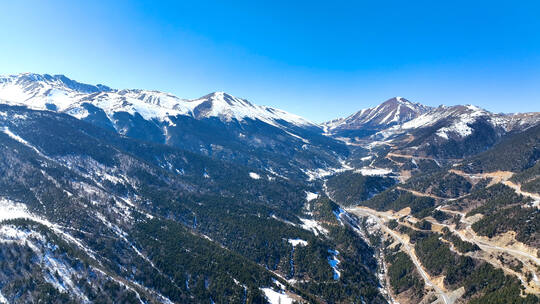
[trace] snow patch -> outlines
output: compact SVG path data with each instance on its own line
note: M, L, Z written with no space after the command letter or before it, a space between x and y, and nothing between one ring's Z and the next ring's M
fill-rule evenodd
M273 175L281 178L287 180L289 180L289 178L279 174L280 173L275 172L272 168L267 168L266 171L267 171ZM268 176L268 179L271 181L275 179L275 177Z
M307 246L308 244L308 242L304 240L300 239L288 239L288 241L293 247L300 246Z
M5 298L1 292L0 290L0 303L3 304L7 304L9 303L6 298Z
M55 288L61 292L73 293L79 298L83 300L83 303L90 303L89 299L86 296L76 285L71 278L77 277L76 272L72 267L61 261L55 258L50 254L50 253L46 252L42 259L50 275L44 279L51 284L56 287Z
M448 139L448 137L447 132L451 132L456 134L460 136L461 137L466 137L472 134L473 130L468 124L474 122L474 119L461 119L450 126L441 128L436 132L437 135L446 139Z
M389 174L392 173L392 170L384 168L377 168L365 167L354 171L356 172L366 176L384 176Z
M288 224L288 225L297 226L297 224L291 222L284 219L282 219L278 217L274 214L272 214L271 217L272 218L281 222Z
M321 233L325 235L328 234L328 230L323 227L316 221L312 219L299 218L302 223L301 227L306 230L312 231L317 237L320 233Z
M313 200L318 198L318 194L316 193L311 192L307 191L306 192L306 200L309 202Z
M61 226L52 223L44 219L38 217L34 215L29 212L24 204L18 203L8 200L4 198L0 198L0 221L12 219L19 219L19 218L32 220L46 226L52 230L66 241L74 244L80 248L84 251L90 256L95 259L95 252L82 244L80 241L69 234L60 229Z
M312 181L314 180L323 178L334 174L343 172L351 170L353 170L354 169L345 162L346 161L341 161L341 167L323 169L325 168L319 168L315 170L303 170L303 171L308 177L308 181Z
M449 139L448 134L443 130L441 129L437 131L436 134L437 135L440 137L441 137L447 140Z
M284 132L293 137L299 139L306 144L310 143L309 142L308 140L297 135L286 130L283 130Z
M334 210L333 212L337 220L342 224L343 224L342 219L341 221L341 216L346 214L346 211L344 210L340 207L339 206L338 210Z
M286 286L274 278L272 278L272 282L282 291L286 289Z
M328 257L328 262L331 267L333 270L333 279L335 280L339 280L341 273L338 269L338 267L337 267L340 262L337 258L338 254L339 256L339 251L335 250L328 249L328 253L332 254L330 255L332 256Z
M251 178L257 180L261 178L260 175L254 172L249 172L250 179Z
M29 219L33 217L28 211L25 205L20 203L16 203L12 201L2 198L0 198L0 221L21 218L27 218Z
M270 288L261 288L261 289L265 295L270 304L292 304L294 301L294 299L284 293L280 293Z

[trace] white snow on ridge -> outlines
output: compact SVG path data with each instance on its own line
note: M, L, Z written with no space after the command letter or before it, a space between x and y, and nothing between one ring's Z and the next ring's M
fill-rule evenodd
M447 132L455 133L456 134L462 137L466 137L472 134L473 130L468 125L469 121L456 121L452 126L448 127L444 127L440 129L436 132L437 135L446 139L448 139L448 135Z
M341 118L333 120L324 124L327 129L332 130L342 127L343 126L346 130L349 124L356 127L363 125L377 125L382 126L397 123L402 123L411 119L422 113L427 111L431 108L417 103L411 102L402 97L398 96L390 99L376 106L363 109L345 118Z
M466 137L472 134L473 130L469 125L475 122L479 117L488 115L490 113L476 106L469 105L465 106L460 106L448 107L442 106L433 110L405 123L399 128L393 128L394 132L400 129L407 130L431 126L445 119L450 119L452 123L451 125L438 129L436 133L440 138L448 139L450 134L454 134L460 137Z
M312 123L297 115L286 112L282 110L263 106L255 105L246 100L235 97L223 92L216 92L194 100L186 101L186 104L190 107L192 111L196 111L198 107L204 105L204 108L194 114L200 117L221 117L228 121L233 118L240 121L246 118L261 120L273 125L278 125L278 120L283 120L298 125L313 125Z
M82 303L90 303L89 299L86 296L77 286L73 281L72 278L77 277L76 274L77 273L75 269L63 262L55 258L46 252L42 259L43 263L48 270L50 276L45 278L46 281L52 284L55 288L61 292L66 292L75 294L78 298L82 300ZM54 275L56 274L61 278L59 279Z
M19 136L11 132L8 127L4 127L2 131L11 138L35 150L39 153L39 152L35 147L31 145L25 140Z
M486 114L486 112L479 108L475 106L468 105L466 108L474 112L461 114L457 120L449 127L444 127L438 130L436 134L444 138L448 138L447 132L451 132L458 135L462 137L466 137L472 134L473 131L469 124L474 123L477 117L481 116Z
M40 258L40 263L44 265L49 275L45 277L45 280L50 283L59 291L72 293L78 297L82 303L90 303L85 294L78 288L72 278L78 278L77 271L67 264L53 256L54 246L47 243L43 235L33 230L23 230L11 225L2 225L0 228L0 243L4 242L13 242L23 244L29 246ZM40 218L29 212L24 204L14 202L4 198L0 198L0 222L5 220L14 219L29 219L46 226L67 242L74 244L82 250L92 258L96 260L96 255L94 251L84 245L77 239L61 230L62 227ZM93 268L122 285L138 294L135 290L105 273L98 268ZM165 298L161 296L164 299L164 303L172 303ZM0 304L2 300L0 297Z
M12 225L2 225L0 228L0 243L12 243L25 244L25 241L31 238L38 240L44 241L44 236L34 231L24 230L18 229ZM34 252L38 252L39 250L36 245L32 242L28 242L27 244L29 248L31 248Z
M286 133L291 136L296 138L300 140L306 144L309 144L310 143L309 140L306 139L297 135L286 130L282 130ZM270 123L270 124L275 125L274 123Z
M88 103L103 110L110 119L116 112L126 112L132 114L138 113L146 120L156 119L163 122L168 122L172 126L176 125L168 118L180 115L198 118L218 117L223 120L228 121L234 118L241 121L247 118L262 121L280 127L282 121L296 125L305 126L314 126L316 125L299 116L278 109L252 104L246 100L238 98L222 92L216 92L193 100L181 99L171 94L157 91L124 89L126 90L101 89L96 86L79 85L93 87L90 91L71 86L68 82L72 81L64 77L25 73L17 75L0 76L0 101L5 104L26 106L31 109L40 110L51 110L66 113L80 119L85 117L89 114L82 104Z
M447 140L449 139L449 137L447 133L443 130L438 130L436 133L438 136Z
M43 157L50 159L49 157L45 155L38 149L33 145L28 142L19 136L10 131L8 127L4 127L1 131L8 135L11 138L15 140L33 150L38 154Z

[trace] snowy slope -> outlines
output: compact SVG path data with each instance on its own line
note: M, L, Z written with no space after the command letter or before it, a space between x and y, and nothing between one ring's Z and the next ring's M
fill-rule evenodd
M374 107L363 109L347 117L324 123L326 133L341 136L356 136L360 133L352 133L346 131L374 131L362 134L368 136L378 132L371 137L378 139L386 139L399 134L427 128L434 128L435 134L442 139L457 138L463 138L471 135L474 131L471 126L479 121L484 121L493 128L503 133L523 130L540 123L540 113L496 114L472 105L440 106L435 108L411 102L401 97L394 97Z
M281 120L299 126L314 126L310 122L298 116L273 108L255 105L244 99L237 98L223 92L216 92L194 100L181 99L171 94L157 91L139 90L117 90L101 85L96 86L79 83L61 75L55 75L25 73L17 75L0 76L0 102L12 105L20 105L39 110L52 110L69 114L78 118L85 118L89 112L81 105L88 103L103 110L110 117L119 112L138 113L146 120L156 119L160 121L168 121L170 116L184 115L199 119L213 117L217 117L224 121L250 119L263 121L277 126Z
M190 108L193 114L197 118L219 117L227 121L234 119L240 121L247 118L255 120L260 120L275 125L277 121L281 120L298 125L313 125L301 117L278 109L262 106L255 105L246 100L235 97L223 92L215 92L197 99L185 102Z
M473 133L473 131L469 125L472 124L479 118L483 117L489 120L491 113L475 106L467 105L469 106L441 107L422 115L413 120L407 122L400 126L404 130L423 128L438 125L444 120L449 122L442 125L445 125L435 132L440 137L448 139L450 133L461 137L465 137Z
M349 130L365 128L385 128L394 125L403 123L415 118L428 111L431 108L420 104L411 102L402 97L394 97L374 107L361 110L344 119L338 119L325 123L329 131L338 130Z
M540 123L540 113L508 114L496 114L473 105L467 105L463 106L459 105L457 106L440 106L413 119L402 124L390 128L382 132L388 134L405 131L412 131L425 128L435 128L435 134L441 138L445 139L449 139L450 137L463 138L473 134L474 130L473 125L479 121L483 121L488 125L495 129L499 129L503 133L514 131L520 131Z
M223 92L215 92L194 100L183 99L168 93L134 89L117 90L101 85L90 85L79 83L61 75L45 75L26 73L17 75L0 76L0 104L24 106L34 110L46 110L70 115L86 122L131 138L167 145L220 159L251 166L255 169L264 170L272 170L284 176L303 178L303 168L317 169L338 166L337 159L345 155L347 150L343 143L323 135L322 128L296 115L274 108L256 105L244 99L235 97ZM263 148L266 156L262 155Z

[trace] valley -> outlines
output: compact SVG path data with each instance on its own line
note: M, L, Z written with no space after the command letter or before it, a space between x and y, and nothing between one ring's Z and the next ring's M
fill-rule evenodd
M540 189L536 188L540 175L540 113L496 114L471 105L429 107L398 96L345 118L317 124L281 110L257 105L220 91L190 100L158 91L112 89L107 86L83 84L61 75L25 74L0 76L0 303L375 303L526 303L540 302Z

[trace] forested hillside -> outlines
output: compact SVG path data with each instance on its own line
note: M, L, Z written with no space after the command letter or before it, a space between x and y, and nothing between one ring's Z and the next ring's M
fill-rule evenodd
M0 297L0 303L441 303L539 303L540 285L540 187L540 114L496 114L471 105L428 107L397 97L344 118L318 125L282 110L260 106L220 91L190 101L159 91L121 90L79 83L61 75L25 74L0 77Z

